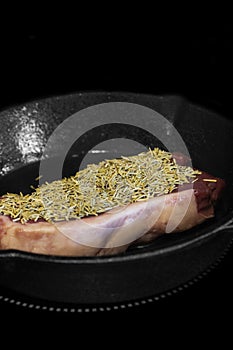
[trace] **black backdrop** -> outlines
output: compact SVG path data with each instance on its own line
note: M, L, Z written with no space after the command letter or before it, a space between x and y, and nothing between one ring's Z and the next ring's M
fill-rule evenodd
M233 73L232 64L233 55L232 32L232 25L230 21L202 21L198 19L181 23L174 21L170 23L159 24L153 23L148 28L139 23L137 28L128 29L127 33L120 29L120 19L117 27L112 31L107 25L103 28L94 27L88 32L86 27L78 26L53 28L52 23L49 29L43 27L43 20L39 25L33 24L33 20L22 27L21 23L14 27L14 31L8 31L11 24L1 30L0 35L1 52L0 59L1 92L0 107L43 96L58 94L81 90L121 90L154 93L180 93L205 104L210 104L227 112L231 108L232 78Z
M197 22L187 23L177 26L175 22L165 28L158 26L142 31L142 23L135 29L131 29L126 33L119 31L120 22L115 31L109 31L108 27L100 30L92 30L88 33L79 27L65 30L51 27L49 31L43 28L43 23L38 26L31 24L23 28L19 25L12 31L2 28L0 35L1 54L0 59L0 108L37 98L45 96L88 90L129 91L160 94L167 93L182 94L197 102L212 108L231 118L233 63L233 29L230 21L213 23ZM177 313L185 318L191 314L198 317L202 325L210 319L214 320L218 311L223 318L225 310L232 311L232 296L231 278L233 270L233 250L231 250L219 267L193 286L177 294L154 303L127 310L121 310L118 314L143 316L147 313L160 318L165 323L175 323ZM0 303L0 309L2 313L15 315L30 314L35 312L5 303ZM42 310L35 314L43 314ZM169 320L165 317L169 313Z

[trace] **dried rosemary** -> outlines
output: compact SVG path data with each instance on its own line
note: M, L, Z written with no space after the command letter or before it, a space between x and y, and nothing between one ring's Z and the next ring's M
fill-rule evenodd
M155 196L159 196L170 193L175 190L177 186L185 183L194 182L196 175L202 172L194 170L190 167L178 165L172 157L171 153L156 148L147 152L141 153L135 156L124 157L103 161L98 164L90 164L85 169L78 172L73 176L41 185L34 189L33 194L16 194L8 193L2 196L0 203L0 213L11 217L13 221L18 221L25 223L30 220L36 221L43 218L47 221L56 221L76 219L91 215L97 215L115 207L139 201L143 201Z

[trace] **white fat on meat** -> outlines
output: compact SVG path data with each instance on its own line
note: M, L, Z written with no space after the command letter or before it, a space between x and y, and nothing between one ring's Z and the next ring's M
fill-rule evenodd
M110 210L98 216L93 216L75 220L59 222L55 223L41 222L21 224L22 223L14 222L9 218L0 214L0 249L13 249L43 254L70 256L90 256L114 254L124 252L130 245L136 241L141 242L148 242L163 234L170 232L179 232L187 230L201 223L214 215L213 207L210 207L208 213L203 214L198 212L196 200L193 189L183 191L153 198L146 201L138 202Z

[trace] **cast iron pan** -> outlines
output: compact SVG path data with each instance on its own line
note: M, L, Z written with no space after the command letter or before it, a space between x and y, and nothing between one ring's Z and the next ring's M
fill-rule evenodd
M222 116L198 106L179 96L159 96L125 93L88 92L48 98L9 108L0 113L0 194L10 191L19 192L28 192L36 177L39 161L48 137L63 120L78 111L92 105L114 101L136 103L153 109L165 116L176 128L184 139L192 158L193 165L225 180L227 184L227 188L216 209L216 217L193 229L181 234L175 234L159 238L149 245L132 247L124 254L101 257L80 257L74 258L38 255L17 251L0 251L0 295L7 300L30 300L29 305L52 303L77 307L81 310L89 306L94 310L101 305L116 305L124 303L132 305L170 291L194 279L216 263L230 245L232 239L233 181L232 183L233 159L232 151L233 143L233 124ZM73 174L86 153L93 147L104 140L123 136L137 141L146 146L160 146L159 142L139 130L112 126L103 130L92 130L74 145L67 156L63 171L65 175ZM93 153L93 161L99 161Z

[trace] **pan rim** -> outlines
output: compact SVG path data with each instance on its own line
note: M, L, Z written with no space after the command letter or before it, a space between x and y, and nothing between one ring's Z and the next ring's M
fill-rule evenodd
M112 90L114 91L108 90L77 90L66 93L42 95L39 97L33 97L23 101L16 103L9 104L0 109L0 114L9 110L13 108L19 108L26 105L30 104L37 103L48 100L57 98L58 99L66 97L66 98L71 97L86 95L105 95L109 96L114 95L123 94L134 97L138 96L145 97L153 98L154 97L163 99L164 98L178 98L182 100L188 101L191 106L195 108L200 108L205 110L205 112L215 114L215 116L222 118L226 121L232 124L232 122L224 115L214 109L213 104L209 101L204 102L200 101L195 102L191 97L186 95L182 93L172 92L164 92L154 94L152 93L131 91L129 90Z

